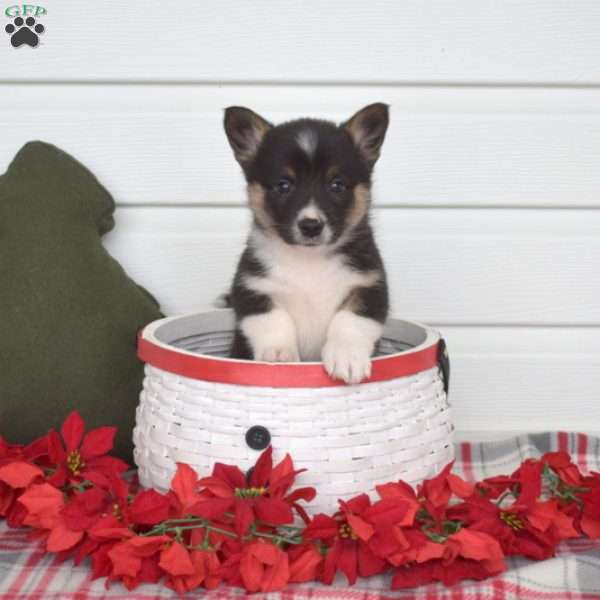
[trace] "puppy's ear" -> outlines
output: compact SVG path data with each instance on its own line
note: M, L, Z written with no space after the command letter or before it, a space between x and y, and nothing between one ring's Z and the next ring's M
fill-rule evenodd
M236 160L244 167L253 160L265 134L272 126L270 123L254 112L244 107L230 107L225 110L224 126L228 140L233 150Z
M349 132L355 143L369 164L373 165L379 157L381 147L383 143L389 122L389 118L388 105L381 103L376 103L367 106L356 113L347 121L341 125Z

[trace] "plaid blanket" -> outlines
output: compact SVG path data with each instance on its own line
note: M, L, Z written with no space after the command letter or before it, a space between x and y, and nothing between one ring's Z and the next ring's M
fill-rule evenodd
M339 578L332 587L313 584L290 586L284 592L268 594L269 600L371 600L380 599L423 600L461 600L465 599L498 600L577 600L600 599L600 541L581 540L563 544L555 558L537 563L521 559L508 559L509 570L498 577L479 583L464 583L447 589L436 584L411 591L394 592L389 589L389 575L358 581L354 587L346 587L344 578ZM85 563L78 567L69 562L62 564L54 556L46 555L38 542L30 540L26 530L11 530L2 522L0 526L0 600L90 600L126 598L130 600L143 600L178 597L171 590L157 585L144 585L129 593L119 583L106 588L104 579L91 581L89 566ZM592 438L583 434L544 433L518 437L500 442L471 444L462 442L457 448L456 470L468 479L479 479L497 474L510 473L524 458L541 456L545 451L567 450L582 469L600 471L600 438ZM224 587L210 592L198 591L188 596L212 599L231 599L245 595L245 591Z

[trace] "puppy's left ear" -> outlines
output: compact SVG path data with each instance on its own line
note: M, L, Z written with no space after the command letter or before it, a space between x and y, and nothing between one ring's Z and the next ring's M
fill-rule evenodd
M272 128L271 124L256 113L244 107L230 107L225 110L224 122L224 126L229 143L233 150L236 159L244 169L255 157L264 136L268 130Z
M341 125L349 132L355 143L369 164L373 165L379 157L381 147L383 143L389 122L389 116L388 105L383 103L376 103L367 106L356 113L347 121Z

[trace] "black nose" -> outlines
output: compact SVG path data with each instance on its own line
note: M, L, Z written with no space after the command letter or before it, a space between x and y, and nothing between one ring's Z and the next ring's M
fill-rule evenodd
M298 226L302 234L307 237L311 238L316 237L322 232L324 225L320 220L312 218L304 218L298 222Z

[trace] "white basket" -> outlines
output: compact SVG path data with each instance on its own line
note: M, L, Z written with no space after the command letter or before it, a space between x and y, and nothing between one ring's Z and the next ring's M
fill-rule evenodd
M209 475L215 462L233 463L245 471L253 465L261 450L249 447L245 435L254 425L267 428L277 462L289 451L297 468L308 469L296 479L297 486L314 485L318 496L309 506L309 513L334 511L339 498L346 499L362 492L372 493L376 484L402 479L413 485L435 474L453 458L450 411L437 364L441 338L438 333L422 325L398 320L389 320L373 363L373 375L367 382L349 386L329 378L321 363L272 364L226 358L233 331L232 311L225 310L159 320L147 326L139 336L139 356L147 363L134 432L134 455L142 485L167 490L178 462L186 462L202 476Z

